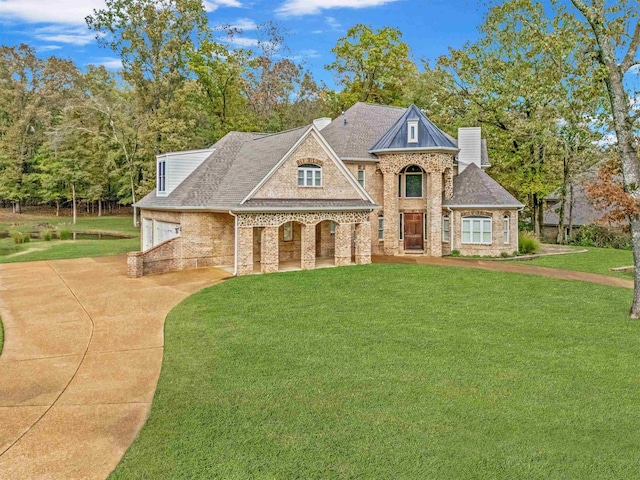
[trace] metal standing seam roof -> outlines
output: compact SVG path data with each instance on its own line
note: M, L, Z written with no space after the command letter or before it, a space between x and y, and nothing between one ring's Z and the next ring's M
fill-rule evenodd
M450 199L443 199L443 207L470 206L503 207L521 207L525 206L479 167L475 164L471 164L461 173L454 178L453 183L453 197Z
M419 108L412 104L396 122L370 149L373 152L379 151L412 148L420 149L423 148L440 148L457 149L457 145L441 130L426 117ZM418 141L414 143L408 143L407 121L414 120L418 122Z

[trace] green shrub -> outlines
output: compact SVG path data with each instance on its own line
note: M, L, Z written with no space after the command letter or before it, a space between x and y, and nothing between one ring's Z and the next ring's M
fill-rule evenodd
M53 236L53 233L50 231L45 231L42 235L43 240L46 241L51 241Z
M459 257L460 255L460 251L458 250L454 250L451 252L451 256L454 257Z
M60 240L70 240L72 237L72 233L66 230L63 230L59 232L59 236Z
M512 255L507 252L501 252L500 256L503 258L508 258L512 256Z
M17 231L14 231L10 232L10 237L14 240L15 244L20 244L25 243L25 237L28 238L28 235L23 234L22 232Z
M28 234L23 234L22 244L23 243L29 243L31 239L30 238L29 234L27 233Z
M518 242L519 252L523 254L533 254L540 250L540 242L531 234L527 232L519 232Z
M578 230L571 244L586 247L591 247L610 248L630 250L632 247L631 233L620 229L607 228L603 225L584 225Z

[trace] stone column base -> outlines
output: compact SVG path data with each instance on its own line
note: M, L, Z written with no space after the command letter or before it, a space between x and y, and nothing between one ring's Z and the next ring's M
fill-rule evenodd
M356 260L356 264L361 265L370 264L372 263L370 255L356 255L355 260Z
M144 274L144 257L142 256L142 252L129 252L127 260L127 273L130 278L141 278Z
M304 270L311 270L315 269L315 258L311 260L307 260L303 259L301 262L301 268Z
M277 263L261 263L261 272L264 273L271 273L278 272L279 268L279 264Z
M346 266L351 265L351 257L337 257L336 255L335 260L335 265L338 266Z
M253 274L254 270L254 269L253 265L240 265L240 263L237 267L237 276L241 276Z

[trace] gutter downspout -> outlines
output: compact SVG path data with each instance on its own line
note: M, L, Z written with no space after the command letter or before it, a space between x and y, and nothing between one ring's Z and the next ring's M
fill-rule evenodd
M449 211L450 212L449 217L450 215L449 226L450 230L449 234L450 236L449 240L450 244L450 254L455 250L454 245L454 223L455 225L454 218L454 213L451 207L446 207L447 211Z
M234 268L233 275L237 277L238 265L238 220L237 216L230 210L229 213L234 219Z

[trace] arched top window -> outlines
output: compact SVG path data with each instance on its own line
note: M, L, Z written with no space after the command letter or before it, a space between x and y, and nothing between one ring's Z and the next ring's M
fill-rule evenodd
M398 185L399 189L399 197L414 198L419 198L423 197L423 174L424 172L422 168L416 165L410 165L401 170L399 177L399 181Z
M322 187L322 170L320 166L312 163L306 163L298 166L298 186L303 187Z

